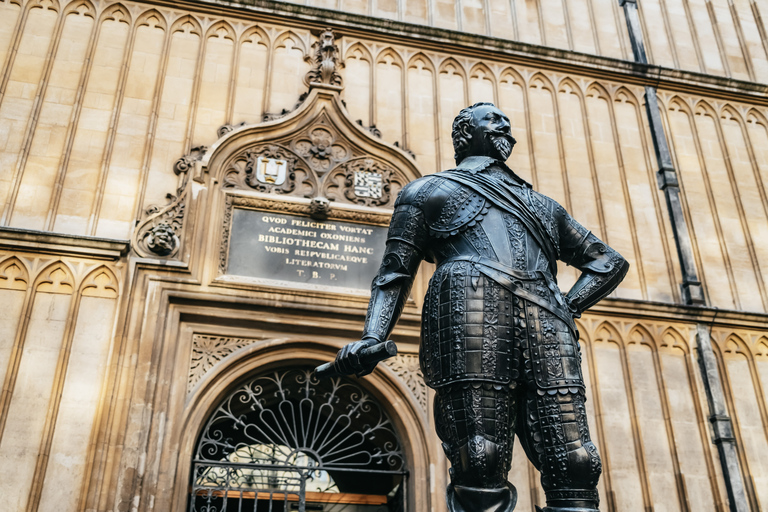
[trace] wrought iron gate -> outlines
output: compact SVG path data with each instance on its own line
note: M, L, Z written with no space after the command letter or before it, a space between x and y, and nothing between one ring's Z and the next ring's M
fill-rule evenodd
M212 414L199 437L194 455L189 512L222 512L226 511L281 512L314 510L328 512L392 512L406 510L407 471L401 445L390 418L369 393L348 378L317 379L310 368L303 367L269 372L250 379L230 393Z

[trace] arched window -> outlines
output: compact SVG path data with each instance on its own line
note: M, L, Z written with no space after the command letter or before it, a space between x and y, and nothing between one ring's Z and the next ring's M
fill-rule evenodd
M349 378L316 379L309 366L265 372L250 378L230 392L210 416L198 439L194 453L189 510L195 512L249 511L256 512L322 511L327 512L377 512L405 510L406 464L401 445L391 420L373 396Z

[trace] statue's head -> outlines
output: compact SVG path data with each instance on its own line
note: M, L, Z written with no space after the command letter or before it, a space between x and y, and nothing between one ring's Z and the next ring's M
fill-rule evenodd
M454 120L452 127L452 137L457 165L465 158L469 156L490 156L503 162L508 159L516 142L510 132L510 121L493 103L480 102L461 110Z

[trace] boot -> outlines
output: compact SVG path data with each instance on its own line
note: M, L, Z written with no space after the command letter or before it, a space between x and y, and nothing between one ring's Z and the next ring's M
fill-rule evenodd
M461 486L449 485L447 491L447 504L449 512L513 512L517 499L517 492L513 485L507 482L506 487L489 489Z

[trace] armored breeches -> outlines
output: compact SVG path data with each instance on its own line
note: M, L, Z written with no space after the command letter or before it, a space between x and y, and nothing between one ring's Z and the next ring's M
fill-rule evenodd
M583 392L564 390L551 393L524 386L511 386L458 384L438 389L435 401L435 421L438 435L443 442L443 447L451 463L451 476L452 486L449 490L449 505L452 511L508 512L514 508L514 500L507 497L508 491L507 475L510 471L514 436L517 434L528 457L541 474L541 480L549 506L555 510L559 507L589 510L596 510L598 501L596 486L601 470L600 458L588 432ZM484 500L474 496L472 491L484 490ZM487 497L494 489L498 497L495 501Z
M436 389L435 410L436 429L452 467L448 500L451 512L510 512L514 506L514 489L506 482L511 463L513 438L517 434L529 459L540 472L550 511L596 511L598 502L596 487L601 470L600 458L589 436L585 407L584 385L580 367L577 341L567 324L550 311L511 292L467 265L457 263L431 283L425 306L421 360L427 383ZM546 297L546 282L526 282L530 292Z

